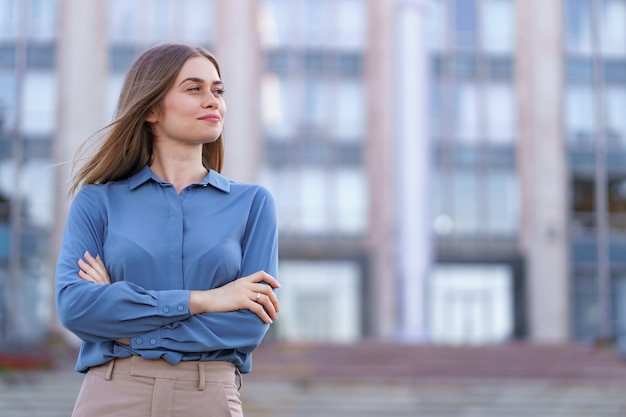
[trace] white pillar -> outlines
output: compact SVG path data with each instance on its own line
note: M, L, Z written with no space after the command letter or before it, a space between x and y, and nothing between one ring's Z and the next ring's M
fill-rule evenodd
M260 119L260 91L261 55L257 22L257 12L259 5L257 0L218 0L217 17L216 21L218 26L215 53L220 65L222 79L225 83L227 112L224 135L225 157L224 174L232 180L247 182L257 182L260 163L261 144Z
M527 261L527 287L529 330L529 339L544 342L563 342L569 339L569 301L568 216L569 210L567 157L562 126L563 69L562 64L562 6L560 1L524 0L517 2L518 29L518 52L516 68L520 125L520 138L518 152L523 204L522 245Z
M397 98L396 113L396 132L397 240L396 244L399 267L399 338L404 341L411 342L423 341L427 336L426 303L426 287L431 264L430 185L431 156L428 123L429 116L428 101L428 45L426 36L428 20L428 2L424 0L396 0L396 7L394 19L396 23L396 51L395 55L396 75L395 94Z
M107 122L105 112L107 77L108 51L106 32L106 2L77 0L60 0L60 21L56 61L58 85L57 126L54 142L53 161L59 165L54 168L55 180L55 220L51 235L51 260L54 269L59 250L67 214L71 200L67 195L72 174L72 164L77 148ZM51 332L58 333L61 329L55 312L52 316Z
M367 307L363 309L368 327L368 331L373 337L383 340L391 340L397 333L397 294L396 287L397 265L395 257L395 203L396 199L395 178L395 163L394 120L396 102L394 95L385 92L393 91L394 85L394 1L368 0L368 28L376 28L367 32L365 63L366 89L367 95L366 139L365 154L368 177L369 197L369 224L367 242L368 257L370 261L367 298L364 302Z

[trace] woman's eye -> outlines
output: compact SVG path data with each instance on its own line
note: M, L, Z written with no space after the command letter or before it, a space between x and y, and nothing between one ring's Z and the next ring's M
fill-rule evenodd
M213 91L213 94L217 96L222 96L225 92L225 90L223 89L217 89Z
M190 91L200 91L200 87L196 86L193 86L188 89Z

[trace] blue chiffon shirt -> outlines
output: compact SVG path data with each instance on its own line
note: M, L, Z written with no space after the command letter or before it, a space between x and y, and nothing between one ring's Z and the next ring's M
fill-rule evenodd
M55 296L60 323L83 340L75 368L81 372L116 358L139 355L147 359L163 359L172 364L182 361L226 361L234 363L243 374L251 370L251 352L260 344L269 326L249 310L191 315L188 303L190 290L204 290L219 287L238 278L263 270L277 277L277 226L274 200L269 192L261 186L233 182L211 170L201 183L189 185L178 195L174 186L161 180L147 166L128 179L96 185L86 185L77 193L70 209L56 270ZM113 283L104 285L82 280L78 275L78 261L86 252L102 257ZM131 338L130 346L115 341L121 338Z

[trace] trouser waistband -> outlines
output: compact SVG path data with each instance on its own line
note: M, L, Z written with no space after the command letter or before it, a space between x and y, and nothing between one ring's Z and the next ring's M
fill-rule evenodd
M111 380L114 374L124 374L133 376L166 379L183 380L187 381L198 382L198 389L203 390L206 382L234 383L237 376L239 380L238 388L241 389L242 385L242 378L238 369L234 364L227 362L214 362L182 361L175 365L172 365L162 359L156 360L147 360L139 356L132 356L127 358L116 358L102 365L90 368L88 372L105 372L105 380Z

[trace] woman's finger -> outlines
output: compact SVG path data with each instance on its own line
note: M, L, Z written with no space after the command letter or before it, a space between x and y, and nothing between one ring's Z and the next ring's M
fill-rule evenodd
M265 282L273 288L280 288L280 283L271 275L263 271L259 271L246 277L243 279L247 279L251 282L257 283L261 282Z
M270 316L266 310L263 305L255 301L251 301L250 306L249 304L248 309L254 313L264 322L268 324L272 324L273 322L272 318Z
M261 295L260 299L261 298L264 302L260 304L266 306L265 302L270 303L272 304L272 308L277 314L280 310L279 305L278 298L269 285L263 284L257 284L253 287L253 291L256 291L256 293Z
M79 270L78 274L80 278L86 281L90 281L96 283L96 281L86 273L82 270Z
M89 252L85 252L84 256L86 261L87 261L92 268L97 271L99 275L102 279L106 279L108 277L108 273L104 264L98 254L95 259Z
M272 320L276 320L278 311L276 307L278 307L274 303L269 296L261 293L256 293L254 301L262 306L266 313Z
M89 264L80 258L77 263L79 267L83 274L78 274L81 278L101 284L110 284L111 282L107 272L102 267L97 261L97 260L89 255L85 257L91 262Z

